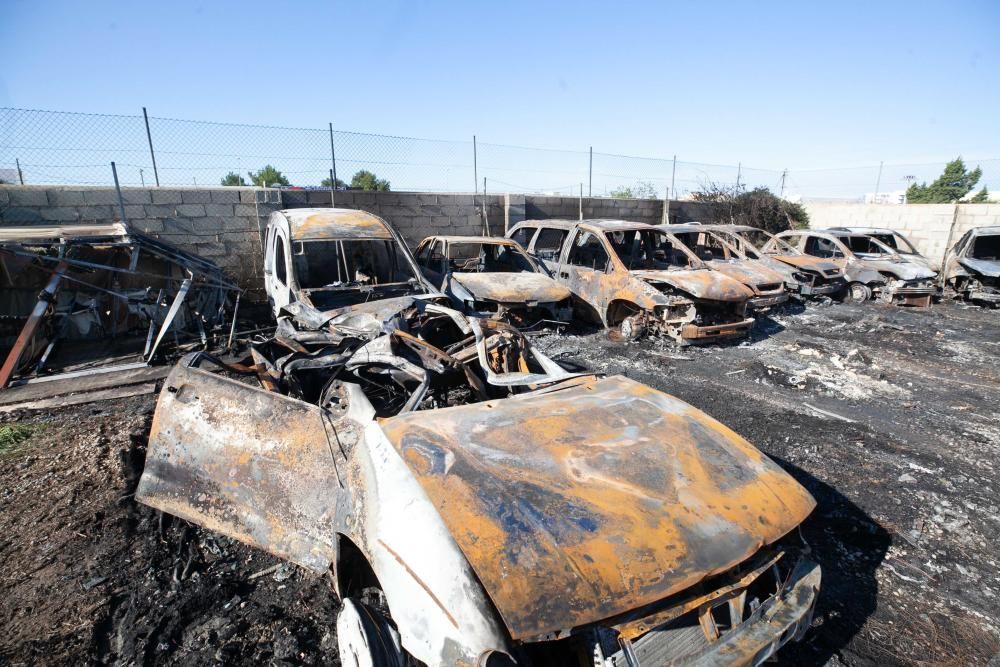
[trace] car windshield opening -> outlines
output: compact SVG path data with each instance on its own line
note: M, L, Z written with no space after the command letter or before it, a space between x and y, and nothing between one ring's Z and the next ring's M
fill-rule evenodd
M975 259L995 261L1000 259L1000 235L990 235L988 236L981 236L976 239L969 255L971 257Z
M480 273L501 273L536 272L536 268L529 258L519 249L513 245L493 243L463 242L451 242L448 246L448 258L449 270L455 272Z
M299 286L304 289L345 288L364 286L379 286L415 282L416 278L409 263L394 240L378 239L366 239L360 240L344 239L338 240L299 241L293 243L293 263L295 275Z
M620 260L629 270L661 270L676 267L690 267L690 256L682 249L675 246L667 234L654 230L630 230L628 231L607 232L606 237Z
M887 249L869 236L841 236L836 237L853 252L857 254L867 254L871 255L886 254Z

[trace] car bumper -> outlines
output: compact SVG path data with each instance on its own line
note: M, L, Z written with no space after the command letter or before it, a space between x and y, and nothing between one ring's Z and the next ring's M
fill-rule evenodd
M771 657L786 643L801 639L811 624L821 582L821 569L818 564L802 559L793 570L785 590L760 606L754 614L740 625L724 633L715 641L709 642L699 627L692 628L691 637L678 642L678 637L652 631L632 644L633 655L639 665L660 665L667 661L675 665L709 666L724 665L759 665ZM612 664L629 665L622 652L612 657Z
M931 286L929 287L904 287L896 289L893 293L893 301L899 305L927 308L931 306L932 298L937 292L935 287Z
M775 306L784 303L788 301L788 294L784 292L778 294L755 297L750 299L747 303L748 310L761 310Z
M739 337L747 337L754 322L754 318L748 318L741 321L716 325L704 325L688 324L684 325L681 331L682 339L690 341L705 341Z
M968 292L968 300L1000 304L1000 292L983 290L972 290Z
M846 281L842 281L830 282L818 285L801 285L798 290L798 293L803 296L815 296L835 294L843 290L846 285Z

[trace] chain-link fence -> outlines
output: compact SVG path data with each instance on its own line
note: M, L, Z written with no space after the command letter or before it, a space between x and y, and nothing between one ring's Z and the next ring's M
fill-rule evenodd
M672 197L682 197L710 186L763 186L789 197L862 201L878 190L882 201L891 201L911 183L929 181L939 176L945 163L890 164L840 169L775 170L754 168L740 164L722 165L581 150L573 151L518 147L479 141L447 141L347 132L332 128L291 128L182 120L146 115L109 115L0 108L0 181L30 184L104 185L113 183L110 163L115 160L122 185L203 186L254 184L253 174L270 164L294 187L328 187L331 170L346 188L359 171L369 171L396 191L455 192L487 191L570 195L662 197L672 188ZM984 169L983 184L1000 191L1000 159L967 161Z

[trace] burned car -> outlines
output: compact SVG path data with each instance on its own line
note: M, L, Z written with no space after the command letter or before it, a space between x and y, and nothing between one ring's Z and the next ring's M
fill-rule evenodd
M434 236L423 239L414 253L424 276L450 298L456 307L468 313L504 320L522 329L531 328L544 322L567 322L572 316L571 291L556 281L514 241L505 238L465 236Z
M610 220L569 221L565 220L535 220L518 223L507 234L524 247L573 292L575 305L581 316L611 329L627 341L647 333L666 336L681 344L747 337L754 320L747 315L748 303L755 294L740 282L712 269L666 231L641 223Z
M801 298L820 296L838 296L846 289L846 282L843 277L843 271L834 263L805 254L785 242L777 241L769 246L769 252L763 252L762 248L774 239L774 235L760 228L743 225L723 224L701 225L706 230L716 233L732 244L736 251L749 259L761 262L781 275L790 294Z
M750 259L735 249L729 241L701 224L677 225L679 224L659 226L681 242L700 259L704 261L713 269L738 281L747 287L754 294L748 302L748 308L754 311L763 312L788 300L788 296L782 275L773 269L760 262Z
M202 353L183 359L164 383L154 417L146 461L136 496L139 501L269 551L321 575L328 573L343 604L336 623L341 664L514 665L659 665L665 662L759 664L786 642L800 638L809 626L822 576L797 530L816 502L791 476L731 430L684 402L628 379L566 372L505 322L461 314L433 290L370 300L369 284L352 288L352 303L321 312L300 300L281 309L275 336L252 346L250 361L213 374L202 366L221 362ZM416 271L413 258L388 225L402 261ZM232 373L257 374L260 389L226 375Z
M920 253L909 239L898 231L887 228L856 226L849 227L831 227L831 231L846 231L851 233L862 234L872 237L891 249L908 261L920 264L933 271L938 268L925 256Z
M1000 226L974 228L965 233L946 255L944 267L944 275L945 283L954 290L959 297L972 302L991 305L995 307L1000 306Z
M908 261L884 244L868 235L832 230L811 230L792 230L779 233L763 248L764 252L770 252L781 243L785 243L809 255L828 260L842 268L847 285L845 301L860 303L873 299L886 303L908 306L929 307L936 292L936 272L921 264Z

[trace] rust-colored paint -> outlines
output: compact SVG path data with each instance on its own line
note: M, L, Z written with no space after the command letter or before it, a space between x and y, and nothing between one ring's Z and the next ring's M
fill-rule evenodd
M611 617L682 591L706 577L727 570L786 534L803 520L815 505L812 497L787 474L731 430L681 401L623 377L587 381L562 391L394 417L382 422L383 431L412 469L490 595L514 638L525 639Z
M458 282L479 300L487 300L505 304L546 303L554 303L570 297L571 291L545 275L538 273L472 273L458 272L451 274L451 280Z
M288 219L292 240L371 239L391 239L392 236L385 222L380 218L364 211L351 209L332 209L290 209L284 212Z

